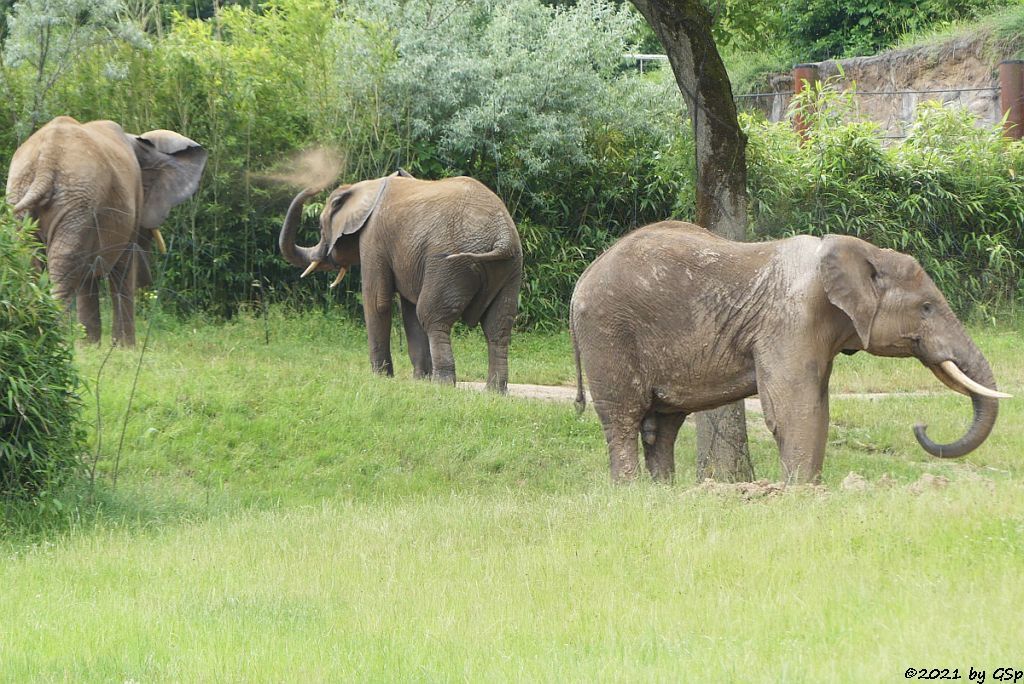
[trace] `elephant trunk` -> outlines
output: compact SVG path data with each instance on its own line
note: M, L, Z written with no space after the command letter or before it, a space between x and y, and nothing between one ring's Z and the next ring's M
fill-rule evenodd
M296 267L306 269L313 263L318 247L302 247L295 244L296 235L301 219L302 210L306 201L317 192L313 189L307 188L298 194L290 204L279 238L279 247L282 255L287 262Z
M961 438L948 444L937 444L926 436L926 425L916 425L914 429L915 435L921 447L931 455L942 458L953 458L962 456L972 451L985 441L994 426L998 413L998 392L989 391L983 394L968 386L972 381L982 386L980 390L996 390L996 385L993 373L986 359L972 342L967 339L967 352L950 365L949 361L930 368L945 384L971 397L974 414L971 426ZM967 378L962 382L956 375L958 368Z

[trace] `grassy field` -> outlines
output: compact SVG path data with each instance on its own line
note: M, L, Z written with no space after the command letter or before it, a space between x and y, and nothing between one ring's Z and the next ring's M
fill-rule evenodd
M981 668L1024 667L1020 638L1024 628L1024 475L1019 400L1004 401L999 424L984 447L960 462L930 460L915 444L910 426L925 419L935 439L953 438L970 419L969 401L948 392L915 361L842 356L833 379L833 420L823 490L806 489L760 499L693 488L693 430L680 434L678 484L610 487L601 429L592 411L577 419L571 405L498 397L415 382L396 336L397 378L384 380L369 373L363 331L338 317L273 315L266 321L243 318L224 325L155 324L146 353L79 347L99 480L91 502L61 524L32 530L8 528L0 553L0 679L94 681L548 681L899 681L908 668ZM573 378L568 336L514 337L511 381L560 384ZM1024 394L1021 331L1005 327L973 331L1004 389ZM461 379L484 379L487 352L479 334L459 333L454 349ZM759 477L778 477L777 451L759 417L751 417L751 445ZM837 396L843 393L902 390L937 393L872 401ZM917 493L910 487L924 472L947 477L949 485ZM869 479L868 491L845 491L839 483L853 470ZM125 409L138 370L137 387L126 423Z

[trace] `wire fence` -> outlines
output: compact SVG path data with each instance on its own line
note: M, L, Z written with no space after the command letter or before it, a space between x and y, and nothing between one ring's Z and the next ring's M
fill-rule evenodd
M938 100L949 103L957 103L968 108L975 113L980 124L993 124L1000 120L999 99L1002 90L1001 86L969 86L965 85L924 89L845 91L857 104L856 117L874 121L879 124L883 132L878 138L885 140L901 140L907 138L906 127L912 122L915 108L921 101ZM774 91L739 94L734 97L740 109L762 111L770 121L780 121L786 119L790 102L795 92L791 90ZM857 98L872 99L862 109ZM981 93L991 93L987 96L976 97ZM889 98L879 103L877 98Z

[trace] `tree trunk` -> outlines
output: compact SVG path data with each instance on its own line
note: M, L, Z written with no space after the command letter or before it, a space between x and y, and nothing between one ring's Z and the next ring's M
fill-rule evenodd
M745 145L746 137L739 128L729 78L712 36L712 17L702 0L631 0L654 30L665 50L690 114L695 138L697 177L696 222L727 239L741 240L745 239L747 210ZM745 415L742 401L718 409L697 414L697 480L749 481L754 478L748 449Z

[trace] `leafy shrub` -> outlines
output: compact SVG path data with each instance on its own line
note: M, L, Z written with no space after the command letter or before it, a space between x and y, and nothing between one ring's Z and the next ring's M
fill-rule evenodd
M84 448L84 434L80 426L77 376L73 364L72 330L62 305L53 298L45 275L40 275L31 262L39 253L39 246L25 227L14 220L6 203L0 202L0 495L8 498L41 497L53 492L77 467Z
M356 0L341 6L327 0L276 0L258 7L222 6L215 19L199 20L176 14L160 35L149 34L147 49L114 40L77 60L53 90L49 108L81 119L112 118L133 132L170 127L202 143L211 154L197 198L173 211L163 231L172 248L159 282L162 306L174 311L229 316L239 307L267 298L303 307L356 302L359 279L351 278L330 293L319 278L298 282L298 273L277 255L276 236L293 190L259 184L248 174L275 165L299 149L322 144L342 150L347 163L339 183L387 174L401 166L423 179L462 174L476 177L500 194L517 222L549 227L535 233L537 253L557 261L529 260L527 277L539 282L541 271L562 271L576 247L589 255L604 246L604 232L616 236L635 226L667 216L678 194L677 178L659 174L659 152L685 131L678 92L668 73L639 75L620 61L638 32L637 13L608 0L589 0L554 9L536 0L479 0L448 6L429 0ZM534 307L528 299L522 324L535 325L564 310L572 286L536 288L547 299ZM0 99L0 111L9 105L14 115L26 107ZM299 238L316 241L311 231Z
M960 313L988 313L1011 305L1024 294L1024 186L1018 176L1024 167L1024 144L1005 141L1000 126L976 127L974 118L965 110L929 101L920 105L908 138L898 144L883 147L878 128L871 123L849 122L849 99L826 84L797 97L794 106L811 126L804 144L788 123L768 123L748 116L742 121L750 136L748 152L752 229L761 236L839 233L857 235L879 246L892 248L915 255Z
M986 10L1006 4L1005 0L916 0L912 2L893 2L889 0L788 0L782 4L781 23L785 37L802 61L813 61L846 56L873 54L894 44L901 35L947 25L956 21L974 18Z

